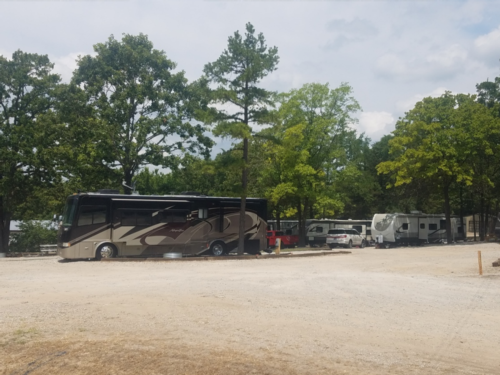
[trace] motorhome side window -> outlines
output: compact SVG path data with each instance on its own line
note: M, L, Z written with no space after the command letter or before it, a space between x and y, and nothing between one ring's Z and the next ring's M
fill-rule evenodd
M440 220L440 229L446 229L446 220Z
M319 226L315 228L315 231L318 233L322 233L323 231L323 227Z
M134 211L122 210L121 213L121 224L124 226L148 226L152 224L152 211Z
M429 226L429 230L437 230L437 224L433 223L435 224L431 224L430 222Z
M425 223L420 223L420 229L425 229Z
M408 230L408 223L403 223L402 228L402 230Z
M162 223L183 223L187 222L189 213L191 213L187 210L186 210L169 209L162 212L161 217L161 219L160 219Z
M80 226L105 223L106 221L106 206L81 206L77 225Z
M352 228L356 230L358 233L362 233L362 226L353 226Z

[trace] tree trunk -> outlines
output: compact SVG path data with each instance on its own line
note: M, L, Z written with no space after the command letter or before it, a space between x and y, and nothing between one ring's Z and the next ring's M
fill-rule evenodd
M467 240L466 236L467 232L466 228L464 226L463 204L463 189L461 185L459 190L460 204L460 225L462 229L462 240L465 241Z
M281 230L281 218L280 213L281 212L277 211L276 216L276 224L277 222L276 230Z
M8 253L8 248L10 233L10 229L11 215L4 211L4 198L0 195L0 253Z
M128 186L124 186L124 193L128 195L131 195L133 190L131 189L132 185L132 181L133 175L132 171L127 169L124 169L124 174L125 184Z
M238 247L238 255L244 255L245 230L246 203L248 176L247 178L248 170L247 166L248 156L248 138L244 138L243 159L244 164L242 174L242 190L240 210L239 232Z
M485 230L484 223L484 198L482 193L481 192L480 199L480 207L479 226L479 237L480 241L484 241L485 237L484 234Z
M299 246L303 248L306 244L305 237L306 234L305 229L305 219L303 214L302 205L300 199L298 201L297 208L299 224Z
M306 238L307 230L306 226L307 216L308 218L307 213L308 213L310 208L309 205L309 201L307 197L304 198L303 211L303 218L304 236L304 247L307 243L307 240L309 239Z
M449 184L445 184L443 188L445 210L446 226L447 244L451 244L452 242L451 221L451 212L449 198Z
M488 199L488 202L486 204L485 221L485 235L488 236L490 235L489 224L490 220L489 219L491 202Z

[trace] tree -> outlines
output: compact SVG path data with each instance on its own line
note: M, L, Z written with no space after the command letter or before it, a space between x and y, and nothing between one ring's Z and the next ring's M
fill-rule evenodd
M268 189L266 194L273 204L286 208L286 215L297 215L299 222L299 233L301 246L305 244L305 224L307 217L313 218L315 211L321 217L330 216L341 211L344 205L334 183L340 176L346 173L345 168L350 158L346 140L356 132L350 126L355 121L351 116L361 108L352 95L352 88L346 84L341 84L338 88L330 89L328 84L312 83L278 96L278 108L272 115L274 122L272 129L262 131L263 135L275 140L268 142L267 160L264 166L267 175Z
M54 91L60 81L59 75L52 73L53 65L46 55L30 54L19 50L14 52L10 60L0 56L0 252L6 252L9 240L10 230L10 222L16 214L16 208L28 199L34 190L44 185L50 185L58 176L55 153L61 140L60 133L60 127L53 119L53 109L55 104Z
M476 87L478 94L477 101L482 104L488 107L488 108L492 108L500 104L500 77L496 77L493 82L488 80L476 85ZM498 113L500 116L500 107L498 107Z
M451 217L450 190L454 183L462 183L469 186L473 184L474 179L478 177L473 167L483 155L492 153L490 140L495 138L499 131L498 122L493 115L492 111L475 101L475 96L461 94L455 95L448 92L438 98L426 98L420 102L397 123L393 138L390 142L391 152L397 155L393 160L383 162L377 166L378 173L391 174L395 182L388 187L408 184L415 180L421 180L427 185L441 192L446 219L446 226L448 243L452 243L451 230Z
M105 43L95 44L94 49L96 56L87 55L79 59L77 69L74 74L73 82L84 89L88 101L106 134L101 148L110 148L114 159L111 167L121 169L123 179L127 185L131 186L133 178L142 166L149 164L169 167L177 165L179 155L188 152L199 152L207 157L213 142L204 135L205 129L202 125L191 123L197 109L204 106L203 98L199 95L199 87L195 84L189 86L183 72L172 73L176 65L168 59L163 51L153 49L153 45L143 33L136 36L125 34L120 42L112 36ZM130 189L125 188L126 193L131 193Z
M205 65L204 72L209 82L217 86L212 94L212 102L222 104L226 107L234 108L233 112L223 109L219 110L215 118L216 126L213 134L243 140L241 195L240 220L238 250L238 254L244 254L245 213L248 178L248 141L252 133L251 123L260 121L267 112L267 106L272 106L271 92L257 86L260 81L270 73L275 70L279 60L276 46L268 49L262 32L255 37L255 30L251 23L247 23L245 37L243 38L238 31L228 38L228 47L216 61Z

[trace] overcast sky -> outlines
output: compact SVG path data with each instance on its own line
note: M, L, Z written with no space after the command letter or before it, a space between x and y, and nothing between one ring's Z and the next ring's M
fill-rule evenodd
M346 81L353 87L355 97L363 108L357 128L374 141L391 132L397 119L424 97L441 95L445 90L473 94L477 83L500 76L500 2L496 0L440 0L386 1L376 0L286 1L194 1L4 1L0 1L0 54L9 57L16 49L49 55L64 80L68 80L76 64L76 56L93 53L93 44L104 42L112 34L119 39L123 33L133 34L146 33L157 49L164 50L169 58L177 63L179 70L184 70L189 80L198 79L205 63L215 61L227 45L227 38L237 30L243 33L247 22L251 22L258 33L263 33L269 46L277 46L280 59L279 67L262 84L270 90L287 91L311 82L328 83L334 88Z

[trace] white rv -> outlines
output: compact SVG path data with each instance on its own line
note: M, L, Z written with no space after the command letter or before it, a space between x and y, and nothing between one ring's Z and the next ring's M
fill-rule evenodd
M392 246L400 244L417 244L442 241L447 239L446 232L446 220L444 215L432 215L420 213L402 214L404 213L386 213L382 214L375 214L371 223L372 235L376 243L388 246ZM451 221L453 242L459 238L458 222L457 218L452 217Z
M371 228L372 220L348 220L326 219L319 219L317 220L312 220L306 231L306 243L312 246L317 245L321 246L326 244L326 240L327 234L330 229L340 228L349 229L355 229L365 240L367 244L372 242L372 235Z

